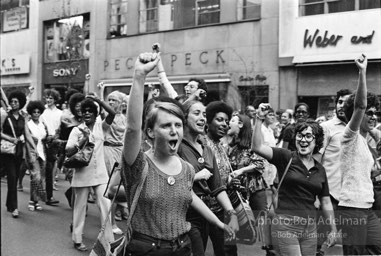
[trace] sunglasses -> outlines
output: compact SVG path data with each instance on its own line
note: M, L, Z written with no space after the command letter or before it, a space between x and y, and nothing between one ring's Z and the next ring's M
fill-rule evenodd
M365 113L367 116L372 117L376 115L377 113L378 112L371 110L366 111Z
M38 111L33 111L32 114L40 114L41 112L37 110Z
M301 141L304 137L306 141L309 142L313 141L315 138L316 137L312 134L308 133L303 135L304 134L297 133L295 137L297 141Z

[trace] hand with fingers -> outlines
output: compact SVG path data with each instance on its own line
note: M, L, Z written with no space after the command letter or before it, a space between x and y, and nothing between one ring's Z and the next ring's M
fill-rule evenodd
M142 75L146 75L150 72L155 68L157 64L160 59L160 53L153 53L147 52L145 53L141 53L138 57L135 63L135 73L138 74Z
M367 58L363 53L362 55L355 59L355 62L360 71L362 71L366 70L367 66Z
M214 175L207 169L205 168L195 174L195 180L207 180L212 176Z
M271 107L269 103L261 103L258 108L256 114L258 118L263 120L267 114L269 110Z

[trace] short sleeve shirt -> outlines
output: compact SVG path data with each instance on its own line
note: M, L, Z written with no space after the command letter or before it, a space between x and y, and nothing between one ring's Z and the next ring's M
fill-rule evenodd
M273 157L269 162L273 164L277 167L279 179L282 177L289 161L292 157L292 161L288 171L279 190L277 213L289 214L304 217L315 217L316 211L314 204L317 197L329 196L329 191L327 177L323 166L314 159L315 164L312 168L308 170L296 153L282 148L273 148Z
M345 127L345 123L336 117L325 122L321 123L321 125L324 131L324 141L323 146L320 152L322 154L322 158L321 162L324 167L326 171L329 184L330 194L337 200L339 199L341 188L341 183L340 160L339 162L341 151L341 143Z

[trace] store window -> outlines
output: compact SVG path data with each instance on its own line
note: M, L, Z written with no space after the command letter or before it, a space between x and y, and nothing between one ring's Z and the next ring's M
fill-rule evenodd
M139 32L141 33L178 29L211 24L215 24L220 22L220 0L140 0L139 13Z
M126 0L110 0L109 5L110 3L109 11L110 9L109 20L109 37L116 37L123 36L127 35L127 19L128 1Z
M140 33L158 31L158 0L141 0L140 3Z
M332 13L343 12L368 9L380 8L380 0L300 0L300 16L306 16Z
M18 31L22 29L27 29L29 25L29 0L1 0L0 8L1 16L1 33L7 32Z
M44 52L45 58L45 63L54 62L87 59L90 57L90 14L84 14L82 15L45 22L44 26L45 48Z
M197 5L197 25L215 24L220 22L220 0L198 0L196 1Z
M267 85L257 85L253 86L238 86L239 90L241 94L242 100L245 106L250 105L254 106L256 108L262 103L268 103L269 101L269 86Z
M237 3L237 19L240 20L259 19L260 19L261 15L261 9L260 0L238 0Z

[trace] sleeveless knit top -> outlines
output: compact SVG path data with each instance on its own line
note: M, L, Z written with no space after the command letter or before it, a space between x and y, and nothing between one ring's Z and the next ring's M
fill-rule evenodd
M182 168L181 173L171 176L175 179L175 183L171 185L167 182L170 176L159 170L151 160L147 156L141 157L142 152L140 152L138 157L134 164L129 168L125 168L124 171L131 171L130 175L135 172L141 174L143 169L144 164L137 163L137 161L146 161L145 164L148 164L148 172L146 180L143 186L135 212L132 221L132 228L134 231L160 239L168 240L172 240L189 231L191 226L186 220L186 213L192 201L192 194L191 194L195 172L192 166L179 158L181 162ZM139 170L133 167L138 167Z

